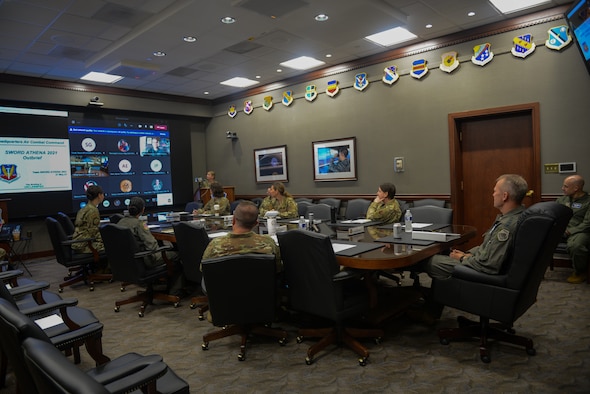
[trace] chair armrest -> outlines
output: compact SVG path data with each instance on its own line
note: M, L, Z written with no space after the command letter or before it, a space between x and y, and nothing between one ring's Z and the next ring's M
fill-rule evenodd
M23 275L25 273L21 270L17 269L16 270L12 270L1 272L0 273L0 280L4 281L6 282Z
M102 332L103 328L103 323L93 323L72 331L65 332L65 333L50 337L51 343L59 349L62 350L71 347L72 344L88 338L92 337Z
M146 367L132 374L112 382L105 385L105 389L112 393L127 393L151 384L155 385L156 380L164 375L168 371L168 366L163 362L157 362L146 366Z
M358 270L350 269L346 269L339 272L331 278L333 282L338 282L346 280L355 279L359 279L363 277L362 271Z
M467 266L461 265L456 265L451 275L455 278L462 279L467 281L491 285L496 286L505 287L506 275L496 275L479 272L472 268Z
M15 298L20 296L34 293L48 289L51 285L47 282L41 281L39 282L29 283L9 289L10 294Z
M87 371L88 375L101 384L105 385L122 378L149 365L161 362L163 361L162 356L156 354L144 356L137 353L132 352L123 355L105 364L98 366Z
M69 298L56 301L20 310L21 313L28 316L28 317L33 318L36 316L45 315L49 312L54 311L60 309L60 313L66 316L62 316L65 323L67 316L67 312L65 311L67 307L74 306L78 305L78 300L74 298Z
M84 239L79 239L75 240L71 239L72 240L62 241L61 244L64 245L70 245L78 243L86 243L91 242L96 240L96 238L82 238Z
M141 251L134 254L134 258L140 258L158 253L164 252L172 249L172 247L164 245L165 246L160 246L156 249L152 250Z

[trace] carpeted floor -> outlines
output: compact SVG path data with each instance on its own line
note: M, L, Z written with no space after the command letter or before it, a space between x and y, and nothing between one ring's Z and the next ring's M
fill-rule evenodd
M281 325L290 331L289 343L282 348L274 340L254 338L247 350L247 359L242 362L236 360L240 342L237 337L211 342L208 351L201 350L202 335L214 329L210 323L197 320L197 311L189 309L189 299L184 299L182 305L176 309L169 305L157 305L148 308L144 318L138 318L136 304L122 306L119 313L113 312L114 301L124 297L118 283L99 283L91 293L84 284L64 289L62 296L78 298L80 306L91 309L104 325L103 346L105 354L112 358L131 351L147 354L160 353L170 367L190 384L192 393L245 393L306 392L339 393L382 392L427 393L465 392L482 393L530 393L582 393L590 390L590 284L572 285L564 282L571 270L557 268L548 272L539 292L538 301L515 325L516 332L534 339L537 356L528 356L523 349L497 343L492 346L492 362L486 365L480 361L477 341L454 342L447 346L440 345L436 332L437 327L454 326L458 311L446 308L440 321L433 327L412 321L404 315L394 319L386 326L387 335L379 345L366 343L371 354L367 366L359 367L355 354L345 348L332 348L321 354L311 366L304 363L308 342L296 343L296 330L288 324ZM27 262L34 279L50 281L55 292L65 269L53 260ZM15 382L12 373L1 393L15 393ZM83 348L81 368L90 368L94 364ZM404 285L410 285L409 279L404 279ZM424 277L421 283L428 283L428 278ZM127 294L135 290L131 285Z

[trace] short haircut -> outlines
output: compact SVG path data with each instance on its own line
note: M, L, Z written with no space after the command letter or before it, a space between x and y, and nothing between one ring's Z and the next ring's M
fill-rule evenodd
M213 182L210 186L211 192L214 197L224 197L224 193L223 188L220 183L217 182Z
M209 170L211 171L209 171L206 173L212 175L213 178L215 178L215 171Z
M140 197L135 196L131 198L128 208L129 210L129 214L132 216L136 216L140 215L143 211L145 207L145 203L143 199Z
M392 183L387 182L382 184L379 187L382 191L388 194L388 198L393 199L395 196L396 192L396 188L394 184Z
M236 223L245 228L251 229L255 227L258 221L259 211L257 207L253 202L249 201L243 201L238 204L233 213Z
M345 157L348 156L349 151L348 150L347 148L340 148L339 151L339 153L343 154Z
M519 204L521 203L525 196L528 190L528 185L526 181L522 176L515 174L504 174L497 178L496 182L502 180L504 181L502 187L503 191L508 192L509 198Z
M103 190L100 186L96 185L92 185L87 188L86 192L86 196L89 201L94 200L100 194L104 194Z

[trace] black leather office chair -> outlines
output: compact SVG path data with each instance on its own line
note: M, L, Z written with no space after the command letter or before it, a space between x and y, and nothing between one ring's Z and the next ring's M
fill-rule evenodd
M295 202L299 203L300 202L304 202L313 203L313 199L309 198L301 197L297 197L299 198L294 198Z
M149 269L144 263L143 257L161 252L165 260L165 251L171 248L162 246L155 251L141 251L130 229L116 224L107 224L99 228L113 275L113 279L125 283L130 283L145 287L145 291L139 291L136 295L124 300L115 301L115 311L119 312L121 305L138 302L142 303L138 316L143 317L147 305L152 304L154 299L162 300L173 303L175 307L179 307L180 297L154 290L154 284L165 280L168 276L168 268L166 263Z
M230 214L232 214L232 216L235 209L243 200L236 200L230 203Z
M256 204L257 207L260 208L260 206L262 203L262 202L264 199L260 197L254 197L256 198L252 198L251 201Z
M368 350L354 338L363 337L380 338L384 335L382 330L349 328L344 325L347 321L354 318L360 318L369 307L368 291L364 284L358 283L358 290L351 282L359 278L359 274L351 270L340 271L329 236L300 230L277 233L284 267L285 282L288 287L289 300L293 310L328 319L335 323L332 327L317 329L300 329L298 343L304 337L322 337L320 341L308 349L306 363L311 365L315 354L331 344L346 345L360 356L358 364L365 366L369 355Z
M256 254L241 254L202 260L203 274L206 287L212 321L215 326L225 328L203 335L202 350L208 350L209 342L215 340L234 335L241 335L240 352L237 357L241 361L245 360L246 340L251 333L279 338L279 345L286 345L288 335L286 331L278 328L271 328L270 324L275 320L275 314L277 307L277 288L276 261L274 255Z
M116 224L125 216L122 214L117 213L112 215L109 218L109 222L115 224Z
M336 208L336 211L339 212L341 205L341 201L340 199L332 198L323 198L319 200L318 203L325 204L326 204L332 207Z
M371 200L361 199L353 199L348 201L345 214L345 219L352 220L366 217L366 213L371 203Z
M453 220L453 210L449 208L440 207L431 205L425 205L423 206L410 208L411 214L412 212L413 222L420 223L448 224L452 224ZM402 219L403 217L403 211L402 213Z
M60 223L55 218L47 217L45 221L53 249L58 263L68 269L70 275L64 278L64 282L59 285L59 292L62 292L64 287L69 286L81 282L88 283L90 291L94 290L94 285L95 281L110 281L113 275L107 274L101 274L97 272L101 265L104 265L103 261L105 256L97 251L90 253L79 253L72 251L71 244L83 242L91 244L92 239L80 240L75 241L69 238Z
M70 238L71 238L75 230L75 226L69 216L62 212L58 212L56 216L56 218L61 225L65 232L69 239Z
M12 366L17 379L17 392L26 393L89 393L102 392L99 386L89 384L87 380L81 380L79 373L84 373L68 361L51 346L48 337L31 319L19 312L7 301L0 299L0 344ZM142 356L136 353L129 353L86 372L87 376L106 388L107 392L120 393L141 389L152 392L171 393L189 393L188 384L178 377L162 362L162 358L158 355ZM152 382L158 378L155 388ZM44 371L37 370L43 366ZM49 383L46 379L54 381Z
M190 213L194 212L193 211L193 210L200 209L203 207L203 203L201 202L197 202L191 201L186 204L185 207L184 211Z
M438 333L441 343L446 344L455 339L476 337L480 339L480 359L487 364L491 361L487 339L494 339L525 347L529 355L535 355L532 339L514 334L513 323L535 303L540 283L551 260L553 252L563 233L572 214L569 208L553 202L542 202L529 207L521 216L514 240L501 273L496 276L482 273L461 265L456 266L451 277L445 280L434 280L432 285L433 299L437 302L479 316L479 322L471 321L463 317L458 317L459 327L440 329ZM490 323L491 319L500 323Z
M426 199L421 199L413 201L413 207L429 206L435 206L443 208L445 207L446 203L444 200L439 199L425 198Z
M201 285L202 275L200 267L203 254L210 240L204 227L198 227L194 224L189 222L178 222L173 224L177 247L180 258L182 261L183 271L186 279L199 286ZM198 316L199 320L204 320L204 314L208 309L207 295L196 297L192 297L190 306L193 310L199 305L201 305L198 310Z
M312 204L307 207L307 216L308 214L313 212L314 214L314 219L316 220L329 221L331 218L331 208L329 205L325 204L317 203L319 204Z

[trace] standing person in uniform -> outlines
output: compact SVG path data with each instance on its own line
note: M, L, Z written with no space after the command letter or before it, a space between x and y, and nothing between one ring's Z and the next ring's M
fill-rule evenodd
M399 204L395 198L396 188L394 184L390 183L384 183L379 186L376 197L370 205L367 211L366 218L370 220L381 222L385 224L394 223L399 221L401 217L401 210Z
M159 246L158 242L151 233L147 226L147 222L138 218L144 213L145 207L145 201L140 197L132 197L128 207L129 211L129 215L119 220L118 225L131 229L134 237L139 245L139 251L155 251ZM184 283L184 278L182 274L182 268L179 256L175 251L164 251L167 259L174 265L173 276L168 278L168 294L181 297L186 295L183 289ZM166 263L161 253L155 253L144 257L144 262L148 269Z
M567 251L571 258L574 271L567 281L574 284L583 283L587 278L587 267L590 256L590 196L583 190L584 184L584 179L579 175L572 175L564 179L562 190L564 195L557 199L557 203L567 206L572 209L573 215L569 222L564 235L565 240L567 244Z
M92 244L92 248L100 252L104 251L104 245L99 231L100 221L100 214L98 207L104 200L105 196L102 188L97 185L91 185L86 189L87 204L77 212L76 218L74 223L75 229L72 236L72 240L86 239L93 238ZM94 253L87 242L77 242L72 244L72 249L79 253Z
M287 192L283 183L281 182L275 182L267 191L268 195L261 204L260 209L260 215L263 216L269 211L278 211L281 218L298 218L298 209L297 204L289 192Z

